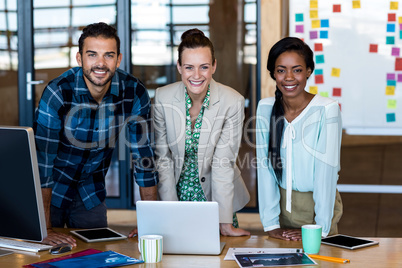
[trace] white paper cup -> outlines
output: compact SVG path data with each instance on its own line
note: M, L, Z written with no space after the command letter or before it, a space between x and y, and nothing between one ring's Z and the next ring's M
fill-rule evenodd
M146 263L156 263L161 261L162 260L163 250L163 237L160 235L144 235L139 238L139 243L138 248L141 254L141 256L142 260Z

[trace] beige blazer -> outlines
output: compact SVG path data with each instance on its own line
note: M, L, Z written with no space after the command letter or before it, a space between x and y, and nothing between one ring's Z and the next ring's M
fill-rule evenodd
M199 179L207 200L219 202L220 223L232 223L233 213L244 207L249 202L250 197L236 163L243 129L244 111L244 98L233 89L212 80L210 84L210 103L209 108L205 109L200 133L198 153ZM157 163L159 175L158 193L161 200L178 200L176 186L180 176L184 160L185 142L185 123L186 119L185 100L185 86L181 81L156 89L155 101L153 108L153 117L155 136Z

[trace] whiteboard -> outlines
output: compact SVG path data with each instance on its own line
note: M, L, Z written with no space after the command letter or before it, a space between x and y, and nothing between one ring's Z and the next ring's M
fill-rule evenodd
M335 99L340 103L344 128L348 134L375 135L402 135L402 69L399 65L402 61L402 8L402 1L363 0L359 1L346 0L328 1L289 0L289 35L303 39L314 51L316 68L314 73L309 79L305 90ZM319 50L322 43L322 51Z

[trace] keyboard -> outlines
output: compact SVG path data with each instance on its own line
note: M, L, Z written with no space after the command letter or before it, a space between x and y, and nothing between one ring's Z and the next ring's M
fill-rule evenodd
M53 246L42 244L29 242L7 239L0 238L0 247L12 249L19 250L34 252L49 250Z

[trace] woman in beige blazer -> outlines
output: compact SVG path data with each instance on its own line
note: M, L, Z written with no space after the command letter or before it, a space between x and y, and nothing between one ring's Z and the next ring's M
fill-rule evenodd
M220 225L221 234L233 236L250 235L248 231L233 227L234 213L244 207L248 202L250 198L236 163L242 132L244 116L244 98L237 92L231 88L216 82L211 78L216 68L213 46L210 40L199 29L191 29L182 34L182 41L178 49L179 55L177 65L182 81L171 84L156 90L154 109L154 122L156 147L155 151L157 158L159 177L158 192L161 200L201 201L217 201L219 205Z

